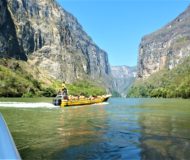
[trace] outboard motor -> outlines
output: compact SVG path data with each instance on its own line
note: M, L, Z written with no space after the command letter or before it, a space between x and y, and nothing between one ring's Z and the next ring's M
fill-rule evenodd
M53 100L53 104L57 106L60 106L63 98L63 95L57 95Z
M54 98L53 103L55 106L60 106L61 105L61 101L63 100L60 99L55 99Z

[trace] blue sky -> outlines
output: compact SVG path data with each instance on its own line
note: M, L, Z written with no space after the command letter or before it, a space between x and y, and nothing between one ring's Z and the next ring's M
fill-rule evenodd
M137 64L138 48L140 41L143 36L155 31L162 27L175 18L181 13L190 5L190 1L186 0L58 0L59 4L63 6L63 8L74 15L87 33L99 47L107 52L109 57L109 61L111 65L124 65L133 66Z

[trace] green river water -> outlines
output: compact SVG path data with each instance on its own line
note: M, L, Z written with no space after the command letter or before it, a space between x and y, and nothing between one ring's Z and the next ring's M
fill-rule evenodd
M152 160L156 159L165 160L190 159L190 100L174 99L136 99L112 98L105 104L74 107L60 109L49 103L52 99L43 99L47 103L39 103L42 99L0 99L0 111L3 115L11 132L17 146L19 152L23 160L38 160L42 159L47 160L71 160L75 159L82 160L118 160L122 159L137 160L141 159L146 160ZM17 101L17 103L9 102L11 101ZM24 100L26 103L20 102ZM32 101L36 103L28 102Z

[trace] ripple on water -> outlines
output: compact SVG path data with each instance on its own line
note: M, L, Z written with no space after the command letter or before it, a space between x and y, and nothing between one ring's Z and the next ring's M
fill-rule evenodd
M70 159L68 160L79 159L84 160L95 159L123 159L135 160L142 159L146 160L163 159L188 159L190 156L189 147L190 149L190 128L189 124L190 120L190 101L186 100L166 99L130 99L112 98L107 105L86 106L60 109L48 109L55 106L49 103L6 103L0 102L1 106L11 105L8 107L18 106L18 108L6 108L0 107L0 111L2 112L13 135L15 142L19 146L19 150L23 159ZM28 106L30 109L24 108Z

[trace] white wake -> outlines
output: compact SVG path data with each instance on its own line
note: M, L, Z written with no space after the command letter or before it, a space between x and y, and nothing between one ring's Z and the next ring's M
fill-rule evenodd
M106 105L110 103L108 102L103 102L101 103L96 103L91 105Z
M29 102L0 102L0 107L7 107L22 108L57 108L60 106L56 106L50 103L40 102L33 103Z

